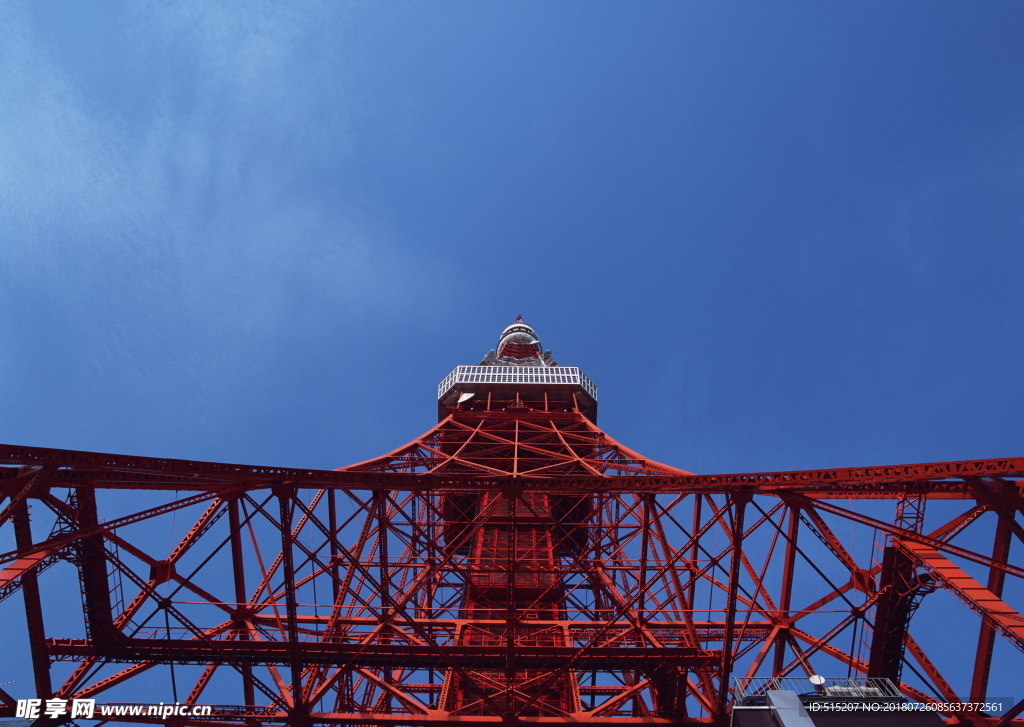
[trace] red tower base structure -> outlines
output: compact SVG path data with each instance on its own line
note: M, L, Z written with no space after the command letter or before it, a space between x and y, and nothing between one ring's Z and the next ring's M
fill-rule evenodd
M497 347L478 366L460 366L439 385L439 425L407 445L377 459L331 471L254 467L0 445L0 529L15 546L0 556L0 601L21 592L37 698L125 703L134 686L170 677L174 693L157 701L215 705L209 718L104 715L102 722L232 725L730 724L733 702L765 685L820 674L840 680L888 679L904 697L933 705L949 724L1024 725L1024 701L996 717L948 705L985 702L997 638L1024 652L1024 616L1003 598L1006 579L1024 577L1010 558L1012 541L1024 541L1024 458L864 468L701 476L651 461L618 443L597 427L597 388L578 368L558 366L521 319L504 331ZM954 595L964 606L954 650L963 657L963 637L977 638L970 681L957 685L936 666L951 661L911 632L912 614L936 590ZM82 625L53 633L79 599L68 578L78 576ZM13 716L20 695L0 690L0 715ZM42 587L64 587L62 604L41 597Z

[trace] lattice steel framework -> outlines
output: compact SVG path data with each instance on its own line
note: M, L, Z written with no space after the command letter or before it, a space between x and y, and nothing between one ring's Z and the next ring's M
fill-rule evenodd
M1024 458L883 467L726 475L696 475L648 460L604 434L568 391L535 387L445 404L438 426L384 457L333 471L254 467L0 445L0 532L10 532L13 546L0 556L0 600L21 592L37 695L118 700L134 682L174 664L176 701L220 704L212 724L620 724L727 724L730 679L834 673L892 679L911 699L938 702L983 700L997 637L1024 652L1024 617L1002 597L1007 578L1024 578L1024 568L1010 561L1011 541L1024 539L1017 515L1024 506ZM937 588L957 597L973 620L975 669L969 684L953 686L909 628L914 609ZM81 586L82 633L55 633L46 625L57 606L41 598L41 580L66 577L72 566ZM1022 725L1023 701L1001 720L975 718L975 724ZM10 712L14 698L0 689L0 700ZM949 720L968 725L972 718L950 713Z

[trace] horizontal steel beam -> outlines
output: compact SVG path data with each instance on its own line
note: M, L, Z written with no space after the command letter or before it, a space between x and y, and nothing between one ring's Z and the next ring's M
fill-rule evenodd
M446 668L457 666L466 669L553 669L578 661L583 668L601 670L646 669L669 665L685 668L705 668L715 666L721 659L719 652L701 650L689 647L645 648L615 646L585 648L527 645L517 645L511 659L506 646L425 646L405 644L352 644L300 642L296 648L303 663L369 667ZM97 657L120 662L152 661L182 663L267 663L290 664L294 651L292 642L196 640L126 639L113 646L99 646L85 639L47 639L47 651L51 657Z
M302 488L325 488L349 490L425 490L478 492L527 487L552 492L609 492L718 493L745 490L764 493L801 492L811 496L876 497L912 491L932 497L951 496L972 497L971 489L963 479L981 477L1024 478L1024 457L1014 458L820 470L700 475L604 476L599 475L540 477L491 476L487 475L464 476L299 469L165 459L53 449L0 445L0 463L19 467L50 465L55 469L46 479L46 484L64 487L89 486L115 489L165 490L217 492L227 489L262 489L283 483ZM0 474L2 480L14 480L19 470L13 467Z
M426 714L388 713L382 712L319 713L313 712L303 717L313 724L366 725L370 724L421 727L442 724L452 724L464 727L492 727L496 725L553 725L576 724L601 725L671 725L675 727L708 727L710 721L704 718L614 717L592 716L586 712L565 716L519 716L512 719L500 716L459 715L439 710L431 710ZM211 716L194 723L212 727L233 727L237 725L264 724L293 724L296 716L287 712L245 711L214 706ZM133 717L131 723L166 724L165 720L152 717ZM114 718L113 722L122 721Z

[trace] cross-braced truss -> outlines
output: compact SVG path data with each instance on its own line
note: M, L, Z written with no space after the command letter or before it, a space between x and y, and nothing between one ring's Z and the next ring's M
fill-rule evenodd
M422 437L384 457L332 472L252 467L1 446L0 532L11 533L0 559L0 600L21 592L37 695L116 702L171 701L218 705L210 724L473 724L570 722L664 724L724 723L730 699L729 679L821 673L888 677L913 699L937 702L983 701L997 639L1024 651L1024 620L1010 598L1024 571L1010 560L1012 540L1024 540L1017 514L1024 505L1024 460L994 460L894 467L735 475L695 475L647 460L615 442L579 413L455 413ZM915 609L928 607L937 590L961 603L961 630L976 642L968 679L949 674L950 659L910 623ZM82 595L79 625L61 617L67 610L40 595L56 586L78 607L67 577L77 577ZM174 695L143 696L154 672L165 686L169 668ZM999 723L1017 725L1024 702ZM108 721L147 722L146 717L109 717ZM950 713L947 718L967 725L972 718Z
M465 476L537 478L608 477L641 477L692 474L685 471L652 461L618 443L585 417L569 412L528 413L518 412L467 411L452 414L416 440L384 456L340 469L346 472L405 473L436 476Z

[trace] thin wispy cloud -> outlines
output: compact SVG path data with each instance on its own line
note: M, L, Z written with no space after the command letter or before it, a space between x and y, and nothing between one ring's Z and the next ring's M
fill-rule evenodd
M19 271L16 287L24 297L33 288L84 326L125 325L123 346L148 345L137 329L162 330L157 346L176 328L186 328L195 365L211 356L213 343L246 356L245 345L291 322L298 305L314 299L319 310L303 310L302 316L384 315L408 303L418 293L412 275L404 276L402 245L343 196L330 193L329 176L334 166L343 165L352 142L346 111L346 74L354 48L333 52L324 43L325 28L345 32L344 10L311 6L303 14L285 13L271 4L193 4L134 8L119 31L127 36L140 67L129 72L146 90L136 107L97 103L88 77L78 73L72 58L36 36L27 9L8 6L1 13L6 39L0 54L0 267Z

